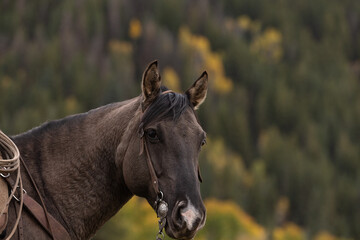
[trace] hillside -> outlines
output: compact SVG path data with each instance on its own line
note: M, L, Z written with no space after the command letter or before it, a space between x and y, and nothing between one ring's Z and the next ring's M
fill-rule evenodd
M225 227L222 233L230 232L227 221L236 223L246 212L257 230L252 239L259 239L272 234L274 239L313 239L320 240L342 238L360 239L360 123L360 1L312 0L293 1L289 0L198 0L194 1L164 0L116 0L10 1L0 1L0 129L9 134L15 134L36 126L45 121L88 110L112 102L124 100L139 95L142 70L151 60L158 59L162 77L167 86L177 91L184 90L204 70L209 71L210 89L207 100L199 111L199 118L210 139L201 155L200 162L203 177L202 192L209 206L220 204L219 211L227 211L228 207L239 209L227 220L217 223L217 212L209 213L209 226L198 239L232 239L223 235L216 237L210 233L212 224ZM277 238L286 231L299 232L298 237ZM135 211L125 213L132 219L140 215ZM249 239L238 236L236 231L233 239Z

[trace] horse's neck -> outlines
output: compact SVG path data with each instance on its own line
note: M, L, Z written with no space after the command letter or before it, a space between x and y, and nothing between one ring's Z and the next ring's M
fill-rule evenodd
M29 166L31 172L45 197L50 210L66 223L74 237L81 239L89 238L100 226L112 216L133 196L126 187L121 172L115 165L115 153L127 126L139 105L135 99L118 106L110 106L97 109L90 112L48 124L16 138L15 140L19 146L21 154ZM27 188L32 188L28 183Z

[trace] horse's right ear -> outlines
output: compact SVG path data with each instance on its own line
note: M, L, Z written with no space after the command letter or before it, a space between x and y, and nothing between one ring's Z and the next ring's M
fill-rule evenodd
M158 64L156 60L154 62L150 63L148 67L146 69L143 74L142 81L141 90L142 88L142 107L143 111L153 102L160 93L161 82L161 78L157 67Z

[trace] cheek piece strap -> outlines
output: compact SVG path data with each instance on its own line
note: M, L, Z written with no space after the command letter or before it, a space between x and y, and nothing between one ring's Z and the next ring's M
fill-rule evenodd
M151 179L151 184L153 187L154 191L156 194L157 198L154 204L154 207L156 211L157 215L159 219L158 223L159 225L159 230L156 236L156 240L160 240L164 239L164 235L163 230L166 224L166 217L168 210L168 205L163 199L164 195L163 193L159 188L158 179L152 163L150 153L147 144L146 139L144 136L144 132L142 129L141 139L142 143L141 145L140 154L138 155L142 155L145 149L146 156L145 156L150 175Z

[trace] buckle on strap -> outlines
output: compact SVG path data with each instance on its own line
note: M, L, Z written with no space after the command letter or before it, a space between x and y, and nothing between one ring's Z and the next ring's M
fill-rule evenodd
M14 193L13 198L18 202L20 202L20 199L19 198L15 196L15 195ZM27 194L27 191L23 188L22 187L23 194ZM18 185L17 188L20 188Z

